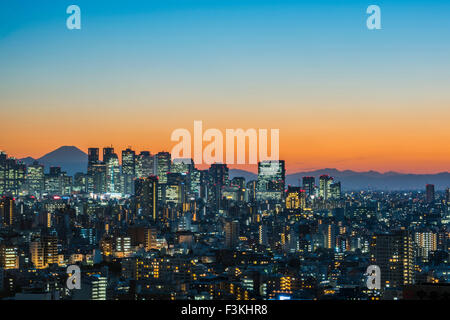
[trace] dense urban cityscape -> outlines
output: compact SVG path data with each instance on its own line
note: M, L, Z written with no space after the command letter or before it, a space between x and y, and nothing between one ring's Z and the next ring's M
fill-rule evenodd
M148 151L136 152L130 148L122 151L121 158L112 147L89 148L86 171L70 176L59 167L46 168L36 161L28 164L0 152L0 297L4 299L31 300L208 300L221 299L244 300L314 300L337 299L343 300L448 299L450 275L450 190L435 190L433 183L424 185L422 190L388 191L346 190L330 175L306 176L296 185L286 185L285 161L259 161L257 179L249 181L242 177L231 178L227 164L213 164L206 170L198 170L191 159L172 159L169 152L152 153ZM375 264L381 269L381 288L367 288L367 268ZM79 288L69 288L66 284L68 278L67 267L77 265L81 271Z

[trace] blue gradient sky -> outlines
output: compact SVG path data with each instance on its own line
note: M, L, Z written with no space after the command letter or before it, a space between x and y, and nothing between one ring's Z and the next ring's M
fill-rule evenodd
M296 169L329 166L343 168L430 172L450 170L450 130L447 123L450 116L450 3L446 1L262 1L91 1L0 1L0 102L2 113L10 119L0 140L0 148L15 156L39 156L61 145L72 144L84 149L90 146L114 144L118 149L131 143L137 149L171 149L170 132L179 127L191 128L193 120L203 120L207 127L230 128L281 128L281 155ZM71 4L80 5L82 13L82 31L66 30L66 7ZM366 7L371 4L380 5L382 12L382 30L370 31L366 28Z

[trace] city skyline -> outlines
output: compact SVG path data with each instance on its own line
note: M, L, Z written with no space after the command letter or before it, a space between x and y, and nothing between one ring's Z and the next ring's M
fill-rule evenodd
M312 171L330 169L328 170L349 171L353 171L359 173L370 172L374 172L383 174L388 173L415 174L430 174L449 173L450 170L436 171L413 172L400 170L398 171L392 170L380 171L371 169L355 170L351 168L341 167L339 165L331 166L321 166L293 169L289 169L290 165L286 162L286 172L290 174ZM87 156L87 152L90 147L86 148L85 151L77 146L64 145L39 155L35 156L28 155L22 156L16 156L7 152L7 150L0 149L0 152L5 152L9 156L21 160L29 158L36 160L62 148L68 147L72 147L76 148L82 152ZM95 147L100 149L110 147L114 148L118 154L121 163L122 161L121 151L131 148L133 150L138 153L142 151L150 151L153 155L159 152L168 152L169 149L153 150L149 148L138 149L129 144L121 148L117 148L110 144L102 147ZM228 164L225 162L230 169L236 169L245 171L256 174L257 172L257 164L245 164L241 165L237 164ZM210 164L195 164L195 167L202 169L210 168ZM172 158L173 160L178 158Z
M383 30L370 31L365 26L367 3L357 0L338 5L331 2L261 1L257 3L250 1L188 1L184 3L153 1L138 1L136 6L99 1L77 1L82 11L82 30L68 31L65 25L65 5L42 1L39 10L33 10L34 1L1 5L0 20L5 22L0 31L0 102L5 120L0 148L19 158L29 156L37 157L62 145L75 145L84 150L93 145L113 145L122 150L131 142L136 150L171 150L170 133L177 128L191 128L193 120L201 119L208 128L280 128L280 157L289 163L288 171L304 170L308 168L335 167L341 169L429 173L449 171L450 149L446 147L450 138L447 122L450 117L448 83L450 45L442 39L448 36L449 22L445 14L450 8L448 2L440 1L428 6L418 1L400 1L393 4L382 3Z

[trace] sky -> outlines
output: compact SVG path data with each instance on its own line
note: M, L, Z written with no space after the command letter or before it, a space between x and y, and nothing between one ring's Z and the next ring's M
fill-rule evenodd
M85 151L90 147L114 146L118 152L130 145L136 150L169 151L177 143L170 141L171 133L179 127L193 131L193 120L202 120L204 128L231 129L280 129L280 158L285 160L288 172L326 168L424 173L450 171L450 18L450 3L446 1L366 1L208 0L50 1L0 1L0 104L1 120L0 149L15 157L39 157L63 145L74 145ZM81 9L81 30L68 30L66 7L76 3ZM381 9L381 30L368 30L366 7L376 3Z

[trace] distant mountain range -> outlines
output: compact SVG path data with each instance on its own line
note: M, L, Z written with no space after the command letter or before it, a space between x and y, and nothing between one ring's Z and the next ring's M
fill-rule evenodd
M405 174L393 172L381 173L375 171L359 172L348 170L341 171L333 168L326 168L326 169L288 174L286 177L286 183L292 185L298 185L303 176L312 176L316 177L316 185L320 175L327 174L334 177L336 181L341 181L343 190L424 190L427 183L434 184L437 190L442 190L450 186L450 173L446 172L434 174ZM87 154L74 146L63 146L49 153L38 159L29 157L20 159L28 165L36 161L44 165L47 173L50 166L58 166L69 175L73 175L77 172L86 172L87 166ZM236 177L243 177L248 181L257 179L257 174L239 169L230 169L230 179Z
M436 190L443 190L450 186L450 172L445 172L434 174L407 174L392 172L380 173L375 171L359 172L348 170L341 171L333 168L326 168L313 171L301 172L286 175L286 183L289 185L301 185L301 179L305 176L315 176L317 185L320 175L326 174L334 177L335 181L341 181L342 189L345 190L385 190L389 191L408 190L424 190L426 184L434 184ZM230 169L230 178L240 176L245 177L247 181L256 179L257 175L253 173L241 170Z

